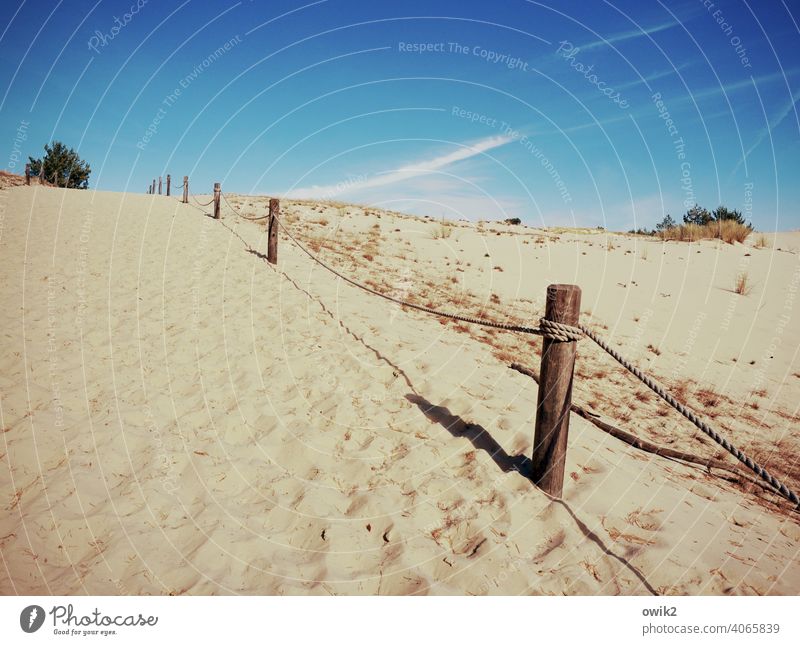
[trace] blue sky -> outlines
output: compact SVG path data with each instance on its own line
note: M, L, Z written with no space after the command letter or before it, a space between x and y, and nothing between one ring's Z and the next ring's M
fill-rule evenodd
M695 201L711 209L721 203L742 210L761 231L800 228L800 5L796 2L531 2L417 1L369 3L343 0L309 2L90 1L2 3L0 132L5 150L2 167L20 171L28 154L38 156L44 143L59 138L92 164L91 188L143 192L154 175L190 176L193 192L208 192L215 180L227 191L331 199L371 204L435 216L493 219L516 217L536 226L651 227L668 212L678 219Z

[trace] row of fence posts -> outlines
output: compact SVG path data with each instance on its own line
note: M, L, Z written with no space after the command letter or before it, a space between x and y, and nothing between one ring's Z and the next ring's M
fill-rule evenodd
M559 341L545 336L543 340L536 416L534 434L534 447L529 475L540 488L554 498L561 498L563 491L575 359L577 347L576 341ZM547 287L545 318L550 321L576 326L579 321L581 290L577 285L563 284L552 284ZM272 197L269 202L268 243L267 261L273 264L277 263L279 200ZM215 182L213 192L213 217L221 220L221 183ZM154 179L147 189L148 194L162 194L162 177ZM182 203L188 204L189 177L184 175ZM31 175L30 164L25 165L25 183L30 187ZM166 196L170 196L171 186L171 174L166 176ZM42 185L44 181L41 171L38 179Z
M189 180L188 176L184 176L183 187L182 203L188 204L188 184ZM171 175L166 175L166 196L171 196ZM156 179L153 179L152 184L148 185L147 194L156 194ZM160 176L157 181L157 194L162 195L162 179Z
M277 264L278 246L278 218L280 214L280 201L275 198L270 198L268 209L268 239L267 260L272 264ZM215 182L213 189L213 218L221 221L221 186L220 182ZM156 185L158 195L162 195L162 180L160 176L156 182L156 178L148 187L147 194L156 194ZM188 204L189 177L184 175L182 203ZM170 196L171 184L171 175L167 174L166 179L166 196Z
M31 186L31 164L27 163L25 167L25 181L27 186ZM44 175L40 166L40 171L38 175L39 183L43 185L45 182Z
M534 434L534 446L529 476L545 492L555 498L561 498L563 491L574 369L577 346L576 341L559 341L545 336L543 340L536 416ZM563 284L551 284L547 289L545 316L547 320L572 326L578 326L582 290L577 285ZM277 263L279 200L272 197L269 202L268 245L267 261L273 264ZM221 219L221 183L215 182L213 191L214 219ZM184 175L182 203L188 204L188 191L189 177ZM30 186L31 173L30 164L25 164L25 184ZM171 177L168 173L166 177L166 196L170 196ZM156 194L156 178L148 187L148 194ZM162 195L162 178L158 177L158 194ZM39 177L40 183L45 183L41 171Z
M543 339L540 376L534 436L534 446L530 476L543 491L556 498L562 497L567 446L576 346L576 341L563 342L546 337ZM578 324L581 298L581 290L577 285L554 284L547 287L545 318L551 321L574 326ZM267 260L272 264L277 264L278 240L278 218L280 214L279 200L272 197L269 201L268 241ZM213 217L221 220L221 183L215 182L213 192ZM189 177L184 175L182 203L188 204ZM170 196L171 186L171 174L166 176L166 196ZM25 164L26 185L30 185L30 164ZM148 194L156 194L156 178L148 188ZM158 195L162 194L162 180L159 176L157 185Z
M553 498L561 498L563 491L575 360L577 349L576 341L559 341L545 336L543 340L537 405L534 434L534 446L530 470L527 474L541 489ZM565 284L553 284L548 286L546 295L545 318L550 321L573 326L578 325L581 300L581 290L577 285ZM268 207L269 211L267 261L273 264L277 264L278 242L278 218L280 214L280 204L278 199L270 198ZM213 217L221 220L221 183L215 182L213 189ZM183 187L183 203L188 203L188 188L189 178L185 175ZM149 194L156 194L156 179L148 188ZM170 175L166 176L166 196L170 195ZM158 181L158 194L161 195L161 177Z

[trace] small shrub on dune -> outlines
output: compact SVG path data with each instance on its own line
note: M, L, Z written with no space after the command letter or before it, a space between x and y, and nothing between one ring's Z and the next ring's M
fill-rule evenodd
M748 283L748 274L744 272L737 275L735 282L734 289L735 293L742 295L747 295L750 291L752 287Z
M680 239L680 227L674 225L674 227L662 229L657 232L657 236L663 241L678 240Z
M664 241L675 240L692 242L702 239L720 239L727 243L743 242L753 230L752 224L746 224L743 215L735 210L729 210L724 206L719 207L712 213L696 205L683 216L684 224L678 225L668 214L656 227L657 235Z
M752 227L732 220L722 220L724 221L715 222L709 225L711 229L716 229L717 237L727 243L731 244L735 241L741 243L745 241L752 231Z
M704 225L689 223L679 227L679 240L684 241L693 242L707 237L707 232Z
M433 234L433 239L445 239L449 238L452 234L452 226L449 224L442 217L442 219L438 226L434 229Z

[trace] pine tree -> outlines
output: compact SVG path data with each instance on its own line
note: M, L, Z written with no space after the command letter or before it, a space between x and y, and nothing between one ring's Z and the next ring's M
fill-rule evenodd
M695 204L695 206L688 210L686 214L682 217L685 224L695 224L703 226L713 221L712 214L704 208Z
M88 163L81 160L76 152L59 141L54 141L52 146L45 144L45 156L41 159L29 158L30 162L32 175L41 177L47 182L59 187L87 189L91 169Z
M660 223L656 224L656 231L662 231L673 228L677 225L668 213Z

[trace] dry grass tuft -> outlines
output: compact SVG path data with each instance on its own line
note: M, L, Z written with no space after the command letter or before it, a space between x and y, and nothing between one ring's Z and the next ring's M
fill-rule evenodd
M648 350L657 356L661 356L661 350L651 344L648 344L647 347Z
M704 388L697 391L696 396L697 399L704 407L709 408L717 407L721 401L720 395L710 388Z
M448 224L443 217L441 221L438 225L433 232L433 239L445 239L449 238L452 234L452 225Z
M741 243L749 236L752 230L749 226L730 220L724 220L720 222L713 221L705 225L687 224L673 227L659 231L658 236L665 241L671 240L692 242L702 239L720 239L725 242L731 244L735 241Z
M737 275L734 286L734 292L740 295L748 295L753 287L748 284L748 276L747 272L743 272Z

